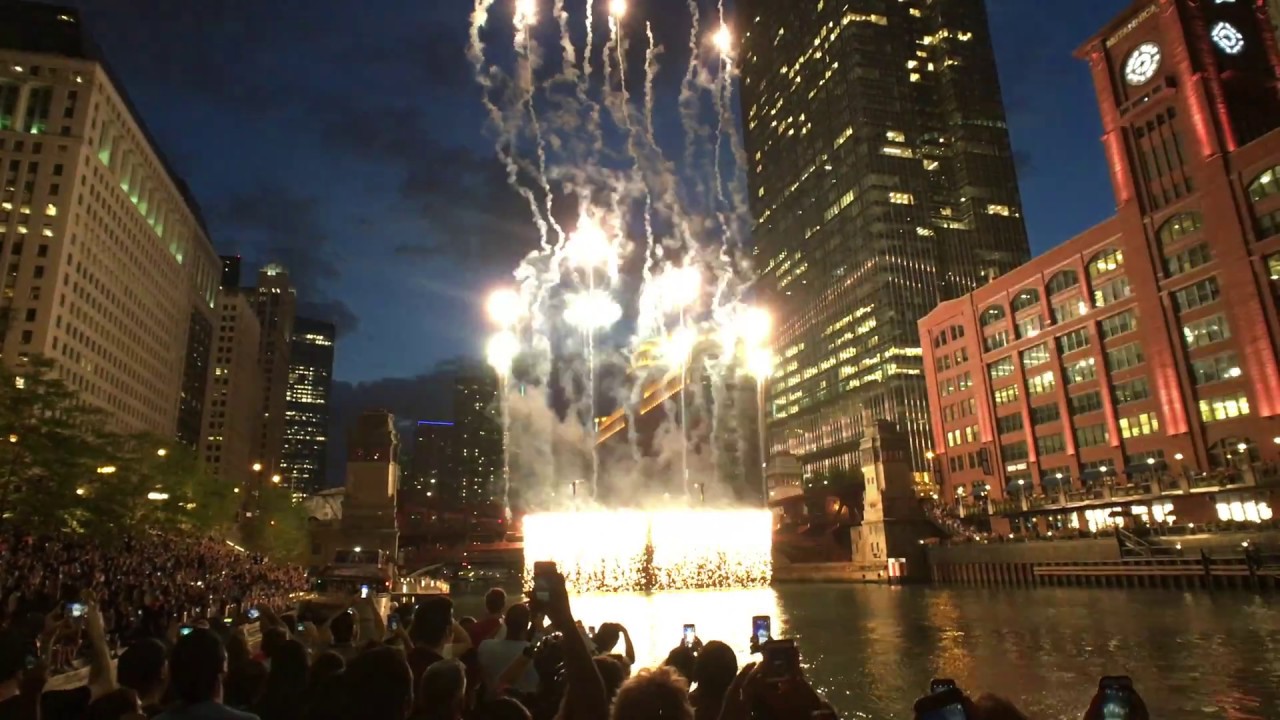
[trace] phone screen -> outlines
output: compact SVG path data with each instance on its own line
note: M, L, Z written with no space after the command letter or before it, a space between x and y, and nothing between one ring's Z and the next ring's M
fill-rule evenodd
M66 611L66 615L71 618L79 618L83 617L87 606L84 603L72 602L67 604Z
M234 623L234 618L230 617L223 617L223 625L230 627Z
M400 617L393 613L388 618L388 628L392 630L397 630L400 626Z
M771 619L767 616L756 616L753 618L752 637L757 645L762 645L771 639Z
M1131 704L1130 692L1126 687L1106 687L1103 692L1102 716L1104 720L1129 720Z
M305 626L304 622L297 622L295 626L295 631L302 634L305 630ZM395 624L393 623L392 627L394 630ZM396 616L392 616L393 618Z
M194 628L193 626L184 625L179 628L179 636L185 636L190 634Z
M792 640L774 640L766 643L761 646L762 661L765 668L763 674L765 679L771 681L781 680L796 676L799 671L799 659L798 650Z
M693 647L696 641L696 626L693 624L685 624L683 627L683 644L687 647Z
M247 617L251 620L257 620L260 616L260 611L256 608L250 608L247 612Z
M360 596L362 599L366 599L369 597L370 589L369 585L365 584L360 586Z

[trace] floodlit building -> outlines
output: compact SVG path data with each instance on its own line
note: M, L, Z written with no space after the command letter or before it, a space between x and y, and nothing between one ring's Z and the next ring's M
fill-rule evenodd
M1094 77L1104 130L1103 142L1118 208L1115 216L970 294L941 304L920 322L941 499L964 514L992 511L999 527L1098 528L1122 515L1157 522L1268 519L1280 454L1280 362L1280 101L1276 81L1280 66L1274 31L1263 9L1252 3L1135 2L1078 50Z
M252 466L258 461L257 446L261 416L262 378L258 360L260 329L251 298L252 291L231 286L220 289L218 297L218 312L203 420L204 426L199 450L206 466L217 479L242 488L248 487L253 474Z
M297 316L293 325L286 396L285 424L280 468L285 482L297 497L312 495L324 488L326 473L326 455L330 417L329 404L334 358L335 326L331 323Z

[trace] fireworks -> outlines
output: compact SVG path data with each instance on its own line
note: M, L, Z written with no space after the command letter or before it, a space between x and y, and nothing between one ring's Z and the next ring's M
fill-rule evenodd
M714 34L712 39L714 44L719 51L724 54L728 54L732 48L733 37L731 31L727 26L722 24Z
M669 368L677 368L683 366L689 359L698 338L697 332L687 327L679 327L673 333L660 341L657 352L662 363Z
M664 312L671 312L686 308L694 304L698 299L701 292L702 282L701 272L697 266L672 267L655 279L657 302Z
M766 347L752 347L747 350L745 356L745 366L749 374L758 380L770 378L773 374L775 366L775 359L771 350Z
M772 578L770 511L766 510L728 510L674 509L653 511L609 510L531 514L524 518L525 557L526 573L531 573L534 561L555 560L572 592L648 591L767 586Z
M508 330L504 330L492 335L486 346L486 358L489 364L502 375L509 374L514 360L520 351L520 344L515 334Z
M516 0L515 2L513 22L516 27L521 29L525 29L535 24L537 20L537 0Z
M622 310L620 306L607 291L600 290L588 290L567 295L565 309L563 315L565 321L582 332L589 333L611 327L621 318Z
M616 252L602 228L593 220L584 216L579 222L577 230L571 235L565 248L565 255L573 266L585 269L591 269L608 266L616 260Z
M609 14L616 19L625 16L628 8L626 0L610 0L609 7Z
M523 317L526 311L525 303L517 292L511 289L505 288L492 292L486 303L486 311L491 321L499 328L511 328Z

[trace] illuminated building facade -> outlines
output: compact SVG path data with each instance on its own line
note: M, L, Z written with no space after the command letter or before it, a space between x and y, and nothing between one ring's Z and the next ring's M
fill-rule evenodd
M216 478L239 487L247 487L253 473L252 466L258 459L256 452L261 420L261 393L262 381L258 358L260 335L258 320L251 299L251 291L232 286L221 288L218 297L218 313L203 413L203 431L199 450L205 465Z
M445 485L440 492L445 503L475 506L486 504L494 499L494 492L501 480L503 447L502 430L496 414L497 378L490 367L477 365L459 366L455 380L453 404L454 424L454 481Z
M1269 516L1280 438L1277 340L1280 336L1280 96L1275 85L1280 59L1266 8L1251 3L1138 2L1077 51L1092 71L1104 126L1103 142L1117 203L1117 215L969 295L942 304L919 323L943 501L965 513L987 509L1015 525L1093 527L1110 522L1116 505L1159 522L1171 515L1195 523L1222 519L1255 520Z
M329 402L334 358L335 328L332 323L297 316L293 324L286 395L285 425L280 470L285 481L297 497L312 495L324 489L326 473L326 454L329 426Z
M409 487L401 489L413 494L416 500L440 497L446 488L457 481L459 473L455 464L455 438L457 427L454 422L421 420L416 423L413 445Z
M961 296L1028 260L1029 251L987 19L982 0L910 0L858 3L740 0L737 13L742 22L742 99L756 264L761 276L762 300L776 315L773 345L779 362L768 396L770 451L797 456L809 475L859 470L863 412L894 422L906 432L915 470L922 471L930 444L926 395L916 322L942 300Z
M218 284L217 260L198 208L180 177L169 166L118 82L85 32L75 9L25 2L3 2L0 11L0 361L19 371L26 360L38 355L54 360L59 375L88 403L104 411L112 429L193 440L199 435L206 355Z
M286 425L287 399L290 367L289 360L296 309L296 292L285 269L277 264L268 264L259 271L256 291L251 295L260 326L259 363L263 383L260 410L261 419L256 447L256 461L261 463L269 473L279 473Z

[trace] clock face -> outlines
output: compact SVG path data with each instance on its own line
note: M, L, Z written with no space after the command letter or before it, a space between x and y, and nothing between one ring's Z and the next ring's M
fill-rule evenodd
M1125 79L1130 85L1137 86L1142 85L1150 81L1155 74L1160 64L1162 55L1159 46L1153 42L1147 42L1140 45L1131 53L1126 61L1124 69Z
M1244 48L1244 38L1241 32L1231 24L1224 21L1216 24L1210 32L1210 36L1215 44L1225 53L1231 55L1239 54Z

